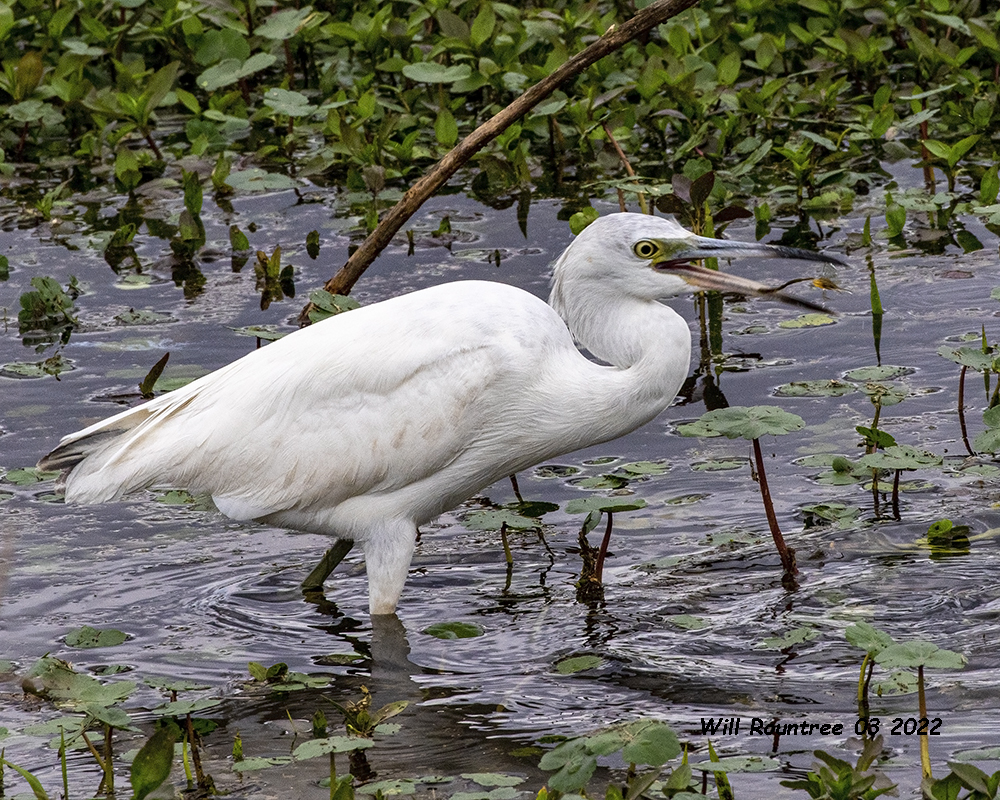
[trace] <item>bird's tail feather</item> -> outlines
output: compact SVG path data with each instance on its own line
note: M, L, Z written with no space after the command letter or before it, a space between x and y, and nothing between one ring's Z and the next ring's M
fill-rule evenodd
M187 405L191 397L166 396L129 410L65 437L56 448L39 462L39 468L64 471L61 481L65 488L67 502L96 503L116 499L129 492L146 488L170 470L163 462L150 456L141 445L145 436Z

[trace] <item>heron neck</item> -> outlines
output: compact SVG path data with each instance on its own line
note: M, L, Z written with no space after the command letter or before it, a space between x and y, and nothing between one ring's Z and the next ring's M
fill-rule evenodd
M614 293L578 292L567 295L555 288L549 301L566 323L574 338L596 358L622 370L637 368L641 371L666 373L681 372L681 381L687 373L690 357L690 333L686 322L672 309L656 301Z

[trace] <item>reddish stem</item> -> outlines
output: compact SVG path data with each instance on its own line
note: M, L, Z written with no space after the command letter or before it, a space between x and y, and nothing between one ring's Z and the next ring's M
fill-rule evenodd
M794 550L786 546L775 515L767 481L761 449L759 441L756 437L753 441L753 448L759 484L768 524L786 576L790 577L798 573L794 556Z

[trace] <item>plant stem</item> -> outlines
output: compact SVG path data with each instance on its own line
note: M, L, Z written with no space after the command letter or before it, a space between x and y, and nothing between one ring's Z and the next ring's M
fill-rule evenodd
M903 470L898 469L894 471L894 476L892 492L892 506L894 519L899 520L900 518L899 505L899 488L901 472Z
M920 745L922 772L922 776L925 780L932 778L931 763L930 761L928 736L919 736ZM922 664L918 666L918 703L920 719L927 719L927 711L924 678L924 667Z
M607 510L607 523L605 533L600 546L596 564L595 576L598 583L602 583L603 573L603 567L610 541L613 525L613 513Z
M753 448L759 485L767 519L775 545L778 551L786 578L790 578L797 573L793 549L788 547L785 543L776 518L767 481L761 448L758 439L753 440Z
M967 366L963 365L960 372L957 403L958 409L958 414L963 442L970 456L974 456L975 454L971 447L969 442L965 417L964 412L964 402L965 380L967 370Z
M524 503L524 500L520 492L517 478L516 474L512 474L509 476L513 491L513 492L518 503Z
M613 134L607 123L602 123L603 130L614 148L627 174L631 177L635 177L635 173L628 159ZM649 214L649 210L644 193L637 192L638 200L642 214ZM625 211L624 196L623 190L619 189L618 192L622 211Z

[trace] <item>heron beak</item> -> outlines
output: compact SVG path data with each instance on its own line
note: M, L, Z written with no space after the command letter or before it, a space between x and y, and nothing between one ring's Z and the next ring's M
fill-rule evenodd
M801 279L776 287L770 287L752 280L693 264L692 260L710 258L758 257L795 259L829 263L846 266L847 262L837 256L791 247L715 239L697 236L692 236L679 247L677 242L661 242L663 252L669 253L669 260L654 262L651 267L658 272L674 274L695 287L706 290L767 297L815 311L829 313L823 306L786 293L782 289L790 283L810 281L820 289L839 289L835 283L826 279Z

